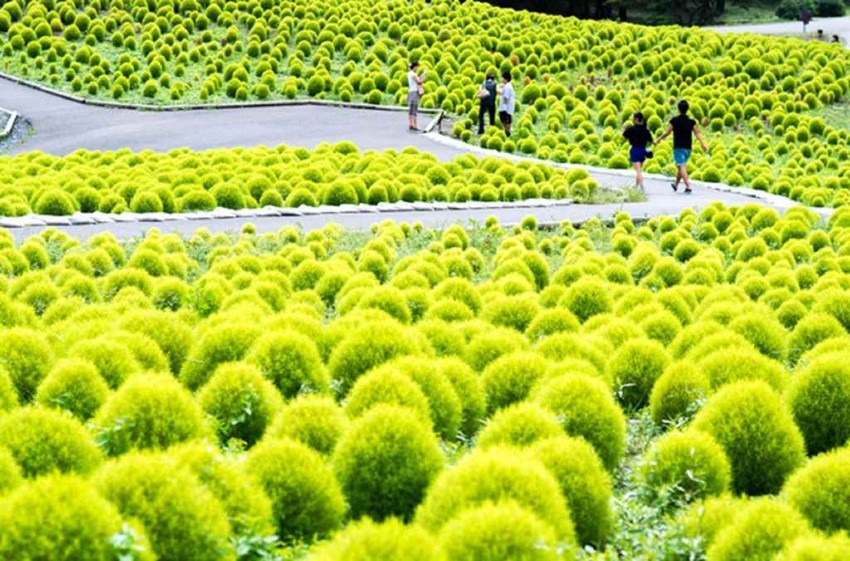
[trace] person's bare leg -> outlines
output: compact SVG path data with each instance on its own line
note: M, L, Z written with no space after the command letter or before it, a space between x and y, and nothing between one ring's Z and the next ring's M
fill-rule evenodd
M636 188L643 190L643 184L642 165L639 161L632 164L636 174Z
M686 190L691 190L691 187L687 171L686 165L682 165L679 169L680 169L679 173L685 185Z

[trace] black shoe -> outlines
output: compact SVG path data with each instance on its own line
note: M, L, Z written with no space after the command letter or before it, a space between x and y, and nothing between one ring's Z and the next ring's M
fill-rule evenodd
M678 190L678 187L676 183L671 183L672 190L675 192L679 191Z
M692 193L692 189L690 188L686 188L684 191L685 194L690 194Z

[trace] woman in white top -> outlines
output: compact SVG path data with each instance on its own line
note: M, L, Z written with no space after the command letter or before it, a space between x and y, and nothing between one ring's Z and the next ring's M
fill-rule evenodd
M424 91L422 84L428 71L424 71L420 76L417 71L419 67L418 61L413 61L410 66L410 69L407 75L408 81L408 95L407 99L409 107L409 130L414 131L418 131L417 118L420 98Z

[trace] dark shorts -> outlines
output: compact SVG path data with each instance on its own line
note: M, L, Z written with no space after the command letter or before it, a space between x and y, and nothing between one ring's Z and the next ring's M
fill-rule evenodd
M417 116L419 107L420 97L421 97L418 93L418 91L409 91L407 99L408 103L409 115L412 116Z
M501 111L500 110L499 115L500 120L503 125L510 125L512 122L512 116L509 112Z
M647 149L643 147L632 147L630 150L630 163L644 163L646 159Z

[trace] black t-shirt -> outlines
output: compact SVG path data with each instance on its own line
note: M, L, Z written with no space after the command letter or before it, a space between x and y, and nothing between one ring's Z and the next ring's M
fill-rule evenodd
M687 115L679 115L671 119L670 123L673 128L673 145L674 149L692 149L693 133L694 127L698 123Z
M624 138L629 141L629 142L632 147L645 148L652 143L652 136L648 130L646 124L637 124L627 127L623 134Z

